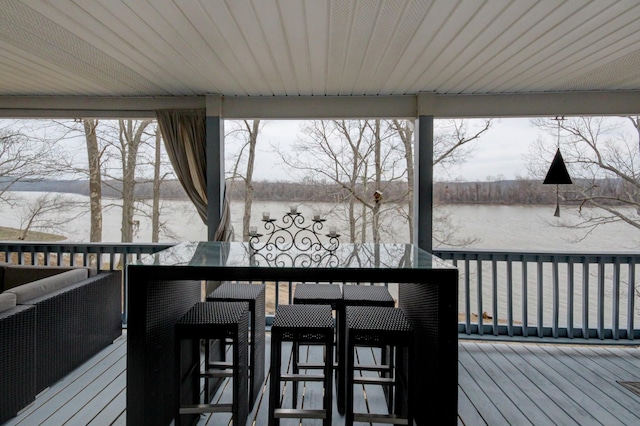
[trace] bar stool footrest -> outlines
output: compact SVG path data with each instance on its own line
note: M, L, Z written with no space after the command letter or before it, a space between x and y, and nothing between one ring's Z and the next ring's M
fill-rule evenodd
M354 422L377 423L381 423L401 425L408 425L408 420L403 418L399 418L393 415L374 414L366 413L368 414L360 413L354 413Z
M222 378L233 377L234 373L232 369L227 369L223 370L217 369L208 369L210 370L200 371L199 376L202 378Z
M354 370L365 371L372 371L383 372L390 371L391 367L388 365L378 365L374 364L368 365L363 364L359 364L353 367Z
M233 368L233 363L231 362L208 362L207 365L207 369L226 369Z
M325 364L309 363L298 363L298 369L315 370L321 370L325 368ZM338 363L336 361L333 366L334 369L338 367Z
M280 374L281 381L294 381L298 382L303 381L316 382L321 382L325 380L325 376L323 375L298 374Z
M392 378L370 377L360 377L358 378L354 378L353 381L354 384L359 384L380 385L394 385L398 382Z
M301 418L326 419L326 410L299 409L274 409L274 418L288 418L292 419Z
M228 413L232 412L233 404L218 404L214 405L210 404L198 404L194 405L184 405L180 407L179 414L192 414L215 413Z

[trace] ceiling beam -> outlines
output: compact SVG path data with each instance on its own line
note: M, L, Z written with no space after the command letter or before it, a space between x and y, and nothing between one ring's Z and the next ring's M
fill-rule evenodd
M155 111L161 109L186 109L205 108L205 96L165 97L100 97L78 96L0 96L0 118L99 118L106 119L129 118L135 119L140 118L155 118Z
M473 95L440 95L426 94L418 95L418 115L431 115L441 118L477 118L510 117L605 115L640 115L640 91L620 91L610 92L600 91L598 92L578 92L511 94Z
M224 97L222 108L224 117L230 119L254 118L267 119L331 119L400 118L416 117L417 98L413 96L301 96L297 97Z
M71 96L0 96L0 118L101 118L105 119L124 118L153 118L157 109L172 109L213 108L225 119L336 119L381 118L414 118L421 115L432 115L437 118L517 117L570 115L640 115L640 91L626 91L604 92L541 93L535 94L452 95L420 94L416 96L351 96L249 97L226 97L217 95L174 97L93 97Z

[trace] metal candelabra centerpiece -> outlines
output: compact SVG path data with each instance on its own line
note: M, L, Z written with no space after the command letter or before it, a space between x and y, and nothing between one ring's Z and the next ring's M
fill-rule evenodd
M322 233L326 219L321 219L319 214L315 214L308 225L304 216L299 212L295 206L291 206L290 211L283 215L281 223L270 217L269 212L263 212L264 234L258 232L255 226L250 227L249 236L249 243L254 260L259 263L260 258L275 266L330 266L332 259L336 259L335 252L339 246L339 235L334 227L330 227L328 233Z

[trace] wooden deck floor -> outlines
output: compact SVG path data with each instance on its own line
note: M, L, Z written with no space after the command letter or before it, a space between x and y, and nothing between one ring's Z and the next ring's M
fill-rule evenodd
M459 380L458 425L465 425L572 425L640 425L640 397L618 382L640 382L640 348L496 343L462 341L459 345ZM6 425L121 425L125 424L126 393L126 332L123 337L72 373L40 395L35 402ZM358 410L383 413L385 406L380 391L372 387L359 394ZM248 424L260 426L266 424L268 398L265 392L251 414ZM303 406L320 406L320 391L311 385L300 392L299 403ZM218 414L210 418L203 418L201 424L213 425L228 424L228 417ZM334 404L334 425L343 424L343 417L338 414ZM359 354L362 358L375 357L376 353L363 351ZM289 405L290 397L285 388L284 402ZM282 425L301 424L297 421L282 421ZM230 394L224 390L219 397L225 400ZM321 421L304 421L303 424L321 424ZM309 351L310 360L320 353Z

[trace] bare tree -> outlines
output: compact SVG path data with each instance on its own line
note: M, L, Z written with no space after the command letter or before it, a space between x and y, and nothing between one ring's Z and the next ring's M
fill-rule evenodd
M374 176L374 185L375 189L374 193L372 211L372 233L374 243L380 243L380 235L379 231L380 227L380 208L383 200L382 181L383 174L382 155L382 145L381 124L380 120L374 120L372 128L374 143L374 165L375 169ZM368 192L365 187L365 193Z
M453 119L449 120L443 119L435 120L434 126L433 151L433 162L434 168L438 167L442 170L446 172L447 168L466 162L476 146L474 143L478 141L492 126L492 120L475 120Z
M475 147L475 142L479 141L483 134L489 130L492 124L491 120L474 121L472 125L468 120L436 120L434 128L434 151L433 166L442 170L446 173L448 168L465 162L472 153ZM389 124L401 142L406 168L407 191L402 203L398 203L398 213L406 218L409 228L410 241L413 241L413 204L414 168L413 145L414 130L412 121L405 121L393 120ZM473 243L476 239L472 237L460 239L456 236L459 226L453 223L447 210L442 205L435 205L433 215L433 237L436 243L454 246L464 246Z
M84 119L83 124L86 143L88 162L89 188L90 218L90 242L98 242L102 241L102 226L103 222L102 209L102 176L101 172L102 160L102 150L99 145L96 129L99 121L95 119Z
M397 222L398 215L407 221L413 239L413 196L414 174L413 139L414 131L412 122L395 120L364 120L360 121L315 121L303 128L303 137L297 141L292 152L279 152L286 165L304 174L307 181L316 182L326 181L339 186L341 192L335 195L337 204L346 203L346 218L350 231L349 240L353 242L360 238L365 242L367 224L371 225L373 242L381 241L381 232L386 232L393 238L393 227L386 231L382 223ZM465 162L476 143L491 126L491 120L469 123L462 120L444 120L436 125L434 137L434 166L444 169ZM436 241L454 245L469 244L473 239L458 241L452 237L451 230L455 229L445 213L441 216L436 215L434 220L442 222L443 226L434 229L447 229L446 234L435 236ZM395 182L406 181L405 189L398 192ZM381 220L385 213L390 215L387 220ZM391 187L394 191L385 191ZM372 213L369 220L368 212Z
M49 232L61 232L63 225L64 225L80 216L73 213L73 208L77 205L73 201L61 194L55 193L47 193L30 202L20 203L20 207L18 207L18 213L21 225L18 240L24 240L28 239L29 232L36 230L43 230Z
M162 219L161 185L172 176L173 172L164 150L160 133L153 120L127 120L109 121L83 120L89 163L89 167L75 166L76 173L89 176L92 224L100 221L103 210L114 208L121 208L121 241L130 243L142 224L140 218L145 218L151 222L151 242L158 242L161 234L173 239L178 238ZM108 197L113 197L121 200L121 204L112 202L101 196L106 193ZM150 186L151 192L140 193L139 188L148 188Z
M122 161L122 215L121 242L129 242L133 241L133 233L135 224L134 218L136 175L136 170L138 158L138 154L141 145L145 140L145 131L152 122L151 120L136 121L132 120L119 120L119 149Z
M138 182L136 173L138 169L139 153L144 143L149 145L149 141L153 137L145 131L154 122L151 120L118 120L116 126L111 128L111 136L105 138L108 148L112 155L111 164L107 169L108 182L105 182L112 190L120 194L122 204L121 227L121 242L132 242L134 234L140 222L135 219L136 201L135 189Z
M404 217L407 222L409 231L409 241L414 241L414 222L413 218L414 204L413 194L414 182L414 167L413 144L414 127L412 122L408 121L392 120L391 127L398 136L402 144L407 174L407 191L406 195L407 209L398 208L398 213Z
M335 192L327 194L337 201L334 213L340 215L341 209L337 206L344 206L344 218L348 225L349 242L367 241L367 229L371 225L373 241L380 241L380 232L384 230L380 218L387 211L393 209L393 204L399 200L398 193L384 191L389 184L403 178L405 169L399 166L402 154L387 122L378 120L311 121L302 128L302 134L290 152L278 152L284 163L302 175L303 180L309 183L329 183L333 185L325 185L326 190Z
M230 122L230 131L225 135L225 139L236 139L240 141L240 147L236 152L234 157L232 170L229 175L231 182L229 191L233 191L233 187L236 180L243 181L244 193L243 236L243 241L248 241L251 219L251 211L253 202L254 194L253 176L256 152L256 147L259 134L261 129L260 124L260 120L254 120L250 121L244 120L241 122ZM244 171L240 171L241 165L245 165Z
M160 191L162 182L166 176L166 174L163 175L161 170L162 156L162 143L161 133L156 125L155 136L155 161L153 167L154 172L153 183L152 214L152 242L158 242L159 240L161 224L160 221Z
M584 230L585 237L600 225L613 222L623 222L635 228L640 228L640 117L635 116L627 117L573 117L562 120L539 118L532 120L533 124L551 136L546 139L539 139L532 149L529 165L532 174L542 179L559 145L573 183L564 187L562 198L580 204L579 214L581 221L570 226Z
M255 152L259 129L260 120L254 120L251 124L245 120L244 125L246 130L247 138L248 154L246 170L244 179L245 183L244 211L243 220L243 240L247 241L249 237L249 231L251 219L251 210L253 202L254 189L253 186L253 175L255 160Z
M298 139L290 152L279 152L284 164L301 173L307 182L331 182L337 184L340 192L332 194L339 203L346 203L346 218L349 229L349 242L356 242L357 226L356 202L359 197L364 202L362 194L358 190L358 185L362 178L367 166L368 157L373 150L373 146L365 140L365 132L368 127L366 121L346 121L313 121L306 123L302 129L302 136Z
M11 204L10 190L19 182L41 180L48 177L53 177L60 174L60 169L52 166L50 159L56 157L55 151L58 140L64 136L57 135L48 138L45 127L30 120L1 120L0 125L0 201Z
M472 154L481 138L491 127L493 123L491 119L481 120L471 120L457 119L445 120L441 119L434 122L434 132L433 161L434 171L438 169L446 175L451 167L458 166L466 162ZM453 222L447 208L441 205L434 205L433 220L433 239L437 245L456 246L460 247L467 246L477 241L477 237L458 238L459 225Z
M160 233L176 238L161 219L160 184L172 175L156 127L152 125L153 121L76 119L72 120L40 120L32 122L28 120L2 121L0 129L0 200L6 197L14 184L20 181L41 179L63 175L65 179L74 178L87 179L89 184L90 241L102 241L102 218L104 210L122 207L122 226L121 237L124 241L131 241L139 221L134 216L148 217L152 224L152 240L158 241ZM144 204L146 195L139 195L137 189L140 184L150 184L153 190L148 207ZM107 201L109 198L120 198L123 203Z
M409 179L408 172L413 172L413 164L410 168L406 167L407 155L412 159L412 150L408 155L403 140L399 135L393 121L379 120L374 120L369 122L372 134L372 139L374 147L373 164L374 172L371 180L375 186L372 191L367 190L363 192L367 195L365 206L372 211L372 220L371 224L373 243L382 243L382 233L392 236L394 231L382 225L386 219L394 222L400 206L406 204L412 193L407 185L406 190L398 191L396 183ZM363 241L367 240L363 232ZM409 215L400 214L405 218Z
M138 152L138 166L139 170L136 174L136 185L151 185L151 197L135 196L135 214L148 219L151 223L151 242L159 242L161 235L177 241L180 237L174 231L170 229L163 215L166 209L163 200L165 193L165 182L175 176L163 145L161 133L157 125L150 125L145 133L146 141ZM183 190L180 194L184 195Z
M99 131L99 120L93 119L75 119L73 120L50 120L40 121L39 127L46 128L50 134L58 135L58 140L64 148L63 155L46 154L47 170L63 173L67 179L72 178L88 179L89 187L89 211L91 216L89 241L97 242L102 240L103 211L102 198L102 179L106 161L105 143ZM81 145L76 144L81 136L85 142Z

